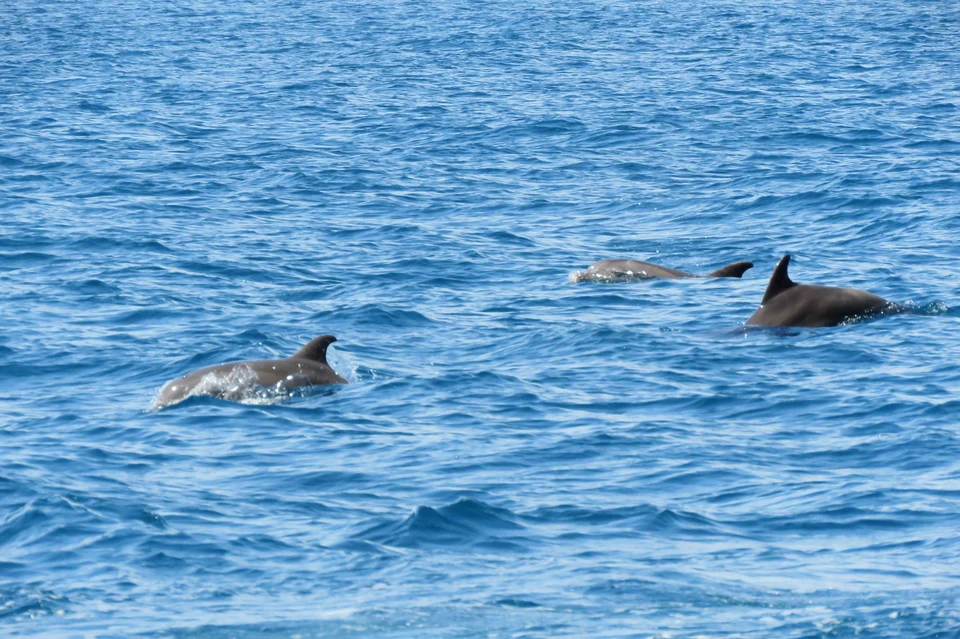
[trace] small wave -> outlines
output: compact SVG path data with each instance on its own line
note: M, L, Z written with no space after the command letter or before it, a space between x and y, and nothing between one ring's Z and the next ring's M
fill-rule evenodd
M242 280L271 284L275 283L275 278L267 269L254 269L227 262L204 262L193 260L176 262L176 268L194 274L216 277L233 281Z
M960 180L953 178L942 178L918 183L910 186L910 189L916 191L941 191L955 193L960 187Z
M70 601L50 590L35 590L31 588L17 587L8 591L0 590L0 619L23 617L33 618L39 615L44 615L48 614L61 615L65 613Z
M242 344L260 344L271 341L271 337L258 329L247 329L242 331L236 336L235 341Z
M603 509L593 509L574 504L565 504L555 506L543 507L527 515L526 518L545 523L568 523L600 525L622 521L637 516L654 516L658 511L653 506L645 505Z
M746 211L757 209L770 208L778 206L794 207L798 205L810 206L816 203L821 204L832 198L830 191L825 190L811 190L787 195L762 195L754 196L736 203L735 208Z
M936 521L940 516L936 513L912 511L902 509L896 512L883 511L843 505L788 515L751 517L736 526L752 534L772 535L781 533L801 535L823 533L842 530L851 535L874 533L878 531L897 531L912 530L925 523Z
M74 249L85 251L107 251L111 250L132 251L141 251L167 253L173 252L162 243L156 240L140 240L100 236L88 236L73 241L69 246Z
M518 234L503 230L498 231L494 231L484 234L486 238L491 239L500 244L511 244L532 247L538 246L536 242L528 238Z
M416 548L427 547L468 547L473 546L496 547L502 550L521 550L527 545L524 538L517 536L525 530L512 512L471 499L461 499L454 503L437 509L427 506L418 506L409 517L399 522L385 522L357 534L355 538L390 546Z
M908 300L900 305L907 313L915 315L932 316L944 315L953 316L960 315L959 310L950 307L942 301L934 301L926 303L917 303L912 300Z
M508 597L495 600L492 604L507 608L516 608L523 609L538 608L542 605L534 601L529 600L516 597Z
M179 136L183 136L187 139L198 139L226 132L227 129L220 127L207 127L180 123L175 125L167 123L160 123L159 128L164 129Z
M716 523L706 516L696 513L680 510L675 510L667 508L659 512L653 519L648 521L649 529L664 533L689 535L693 536L712 535L720 532Z
M956 151L960 150L960 142L949 139L936 139L934 140L924 140L905 144L905 148L941 151Z
M124 311L108 319L104 317L101 321L107 321L119 326L124 326L138 324L145 324L169 316L170 312L165 310L150 308L144 308L131 311Z
M586 592L591 595L628 595L633 597L664 589L662 582L640 579L627 579L615 579L605 580L598 583L594 584L587 588Z
M38 528L44 527L45 522L51 522L51 517L44 506L50 506L48 500L33 500L7 516L0 525L0 544L6 545L25 536L36 536Z
M103 114L113 110L107 105L103 103L87 101L88 100L83 100L76 105L77 109L84 111Z
M352 325L371 325L379 327L388 326L395 328L408 327L420 327L437 323L436 321L417 311L392 308L383 304L371 303L356 308L339 310L332 313L328 312L319 313L311 317L311 320L316 320L331 324L346 322Z
M92 296L112 294L117 294L121 292L120 289L101 280L97 279L89 279L82 282L68 286L72 291L83 295Z
M56 260L56 256L42 252L30 251L24 251L13 253L0 253L0 262L5 267L15 267L30 266L45 263Z

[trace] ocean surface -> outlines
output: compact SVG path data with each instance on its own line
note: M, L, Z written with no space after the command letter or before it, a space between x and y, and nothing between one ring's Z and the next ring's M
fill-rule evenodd
M7 0L0 9L0 635L14 637L257 639L347 637L951 638L960 634L960 6L953 2L559 1L62 1ZM200 396L160 411L149 410L163 383L198 367L234 360L284 357L325 332L336 335L329 362L351 384L236 403ZM915 311L829 329L746 330L777 259L789 252L794 281L866 289ZM574 272L612 257L631 257L702 274L739 259L755 262L742 279L655 280L616 284L575 282Z

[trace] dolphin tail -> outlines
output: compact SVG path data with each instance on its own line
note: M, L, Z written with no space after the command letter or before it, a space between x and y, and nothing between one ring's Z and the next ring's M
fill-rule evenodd
M753 263L749 262L736 262L725 266L709 274L707 277L732 277L741 278L744 272L753 267Z

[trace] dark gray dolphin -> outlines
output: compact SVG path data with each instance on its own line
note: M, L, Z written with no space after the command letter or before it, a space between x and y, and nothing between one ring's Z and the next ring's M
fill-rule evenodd
M746 323L750 325L789 327L822 327L835 326L849 320L876 315L903 312L903 308L871 293L857 289L801 284L794 283L788 276L789 255L785 255L775 267L760 306Z
M208 395L224 399L239 400L250 396L250 391L257 386L283 393L297 388L316 385L347 384L347 380L337 375L327 363L326 354L329 345L337 340L333 335L323 335L312 340L286 359L240 361L215 365L199 369L165 384L155 401L153 408L157 410L177 403L193 395Z
M574 281L601 281L605 282L626 281L655 278L733 277L740 278L744 272L754 265L750 262L738 262L732 263L705 276L701 276L647 262L631 259L607 259L595 263L586 270L574 273L573 277Z

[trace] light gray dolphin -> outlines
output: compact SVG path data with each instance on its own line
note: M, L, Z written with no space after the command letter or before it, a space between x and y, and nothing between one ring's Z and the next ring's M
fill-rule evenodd
M336 374L326 361L326 353L329 345L337 340L333 335L323 335L312 340L286 359L240 361L215 365L196 370L165 384L154 402L153 409L157 410L177 403L193 395L207 395L223 399L238 400L249 397L252 390L258 387L281 393L285 393L297 388L317 385L348 384L347 380Z
M903 308L876 295L857 289L812 285L798 284L790 280L788 273L789 255L785 255L775 267L760 306L745 324L752 325L788 327L822 327L835 326L846 321L882 314L890 314L904 312Z
M644 279L659 278L731 277L740 278L744 272L754 265L750 262L738 262L732 263L705 276L701 276L639 260L629 259L607 259L595 263L586 270L573 273L573 281L597 281L606 282L629 281Z

